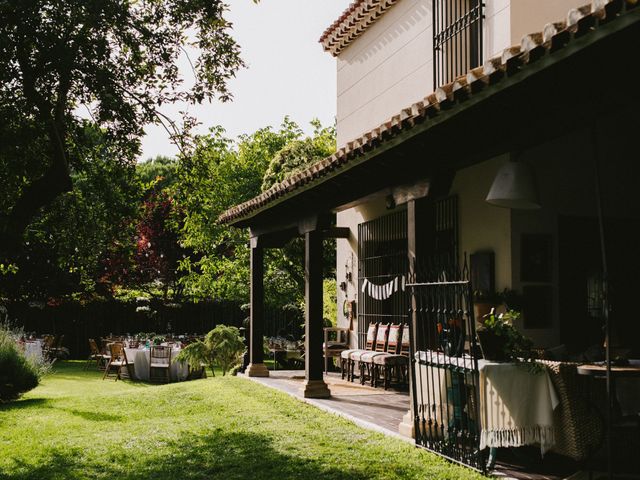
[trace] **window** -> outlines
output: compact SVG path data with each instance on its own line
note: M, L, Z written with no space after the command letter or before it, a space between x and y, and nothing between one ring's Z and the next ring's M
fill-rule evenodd
M480 0L433 0L433 30L434 88L451 82L458 76L482 64L483 60L482 55L482 24L484 3Z

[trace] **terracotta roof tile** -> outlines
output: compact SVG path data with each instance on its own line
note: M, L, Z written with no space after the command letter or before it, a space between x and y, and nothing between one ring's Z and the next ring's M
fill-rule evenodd
M336 21L325 30L319 40L325 51L330 52L333 56L337 56L344 49L356 38L361 34L399 0L357 0L352 2Z
M328 172L340 168L351 160L358 157L404 130L408 130L416 124L438 115L442 109L450 108L457 102L472 96L476 92L500 82L505 75L510 75L542 56L562 48L574 38L585 34L637 5L640 0L594 0L591 4L569 11L566 21L547 24L542 31L524 36L520 44L505 49L502 54L485 62L483 66L475 68L451 82L438 88L422 100L411 105L377 127L348 143L332 155L297 173L252 199L229 209L218 218L219 223L229 223L247 216L276 199L293 192L306 183L320 181ZM341 18L324 33L323 38L328 38L354 18L368 14L364 11L395 3L388 0L362 0L353 3Z

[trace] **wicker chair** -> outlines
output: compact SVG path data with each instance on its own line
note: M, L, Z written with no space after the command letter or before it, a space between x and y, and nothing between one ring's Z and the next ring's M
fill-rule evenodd
M604 425L602 417L597 413L597 409L589 405L583 389L579 383L584 380L577 375L577 363L562 362L547 360L536 360L546 366L553 384L559 397L560 403L554 412L554 426L555 444L552 450L557 453L568 457L580 462L588 458L599 446L603 440Z

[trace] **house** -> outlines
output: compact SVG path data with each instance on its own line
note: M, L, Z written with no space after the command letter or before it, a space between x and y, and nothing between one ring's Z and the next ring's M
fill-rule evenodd
M323 33L320 43L337 60L337 153L219 217L221 222L251 230L252 294L252 337L250 375L268 375L262 361L261 321L263 248L276 248L294 235L306 237L306 397L330 395L322 377L322 238L337 238L338 313L346 302L355 301L356 318L339 317L338 324L352 329L352 345L362 347L370 320L413 324L413 352L433 342L418 304L421 285L469 280L474 290L518 292L524 313L516 326L542 349L564 344L574 354L603 343L602 288L610 290L612 329L608 345L640 354L640 322L635 321L636 273L640 264L634 233L640 226L640 202L633 196L638 179L637 117L640 95L636 78L640 28L640 11L635 0L600 0L584 6L577 0L357 0ZM493 182L501 177L518 181L521 208L504 208L504 186ZM443 303L465 310L472 302L471 289L444 294ZM464 352L475 339L471 312L465 312ZM409 413L399 430L415 435L416 411ZM603 282L603 251L608 268L607 283Z

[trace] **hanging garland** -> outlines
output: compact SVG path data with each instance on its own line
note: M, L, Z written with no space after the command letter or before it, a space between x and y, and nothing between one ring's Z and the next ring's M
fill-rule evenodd
M371 282L367 279L364 279L361 290L365 294L376 300L384 300L389 299L392 295L400 290L405 291L405 278L404 275L398 276L383 285L377 285Z

